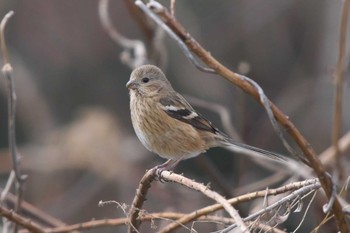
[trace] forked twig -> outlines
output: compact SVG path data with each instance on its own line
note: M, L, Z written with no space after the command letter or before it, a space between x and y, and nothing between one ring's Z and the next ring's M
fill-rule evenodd
M263 198L272 195L276 195L300 189L306 186L315 185L321 186L320 185L317 179L311 179L303 181L291 183L276 189L271 189L258 191L245 194L229 199L228 202L232 205L249 201L259 198ZM223 208L221 204L216 204L199 209L184 216L174 222L169 224L157 233L168 233L176 229L182 225L186 224L202 216L210 214Z
M249 232L247 227L238 213L238 211L232 207L232 205L222 196L216 192L209 189L208 186L203 185L185 177L168 171L162 171L160 175L165 181L170 181L178 183L183 185L189 188L194 190L199 191L208 197L214 200L223 206L223 207L228 213L235 221L240 230L240 232Z
M281 206L285 203L291 202L292 201L296 198L300 197L308 193L313 192L320 188L321 187L320 183L316 183L304 187L300 189L293 192L285 197L284 197L280 199L276 202L272 204L267 207L260 210L255 213L250 215L242 220L246 221L249 221L258 217L268 212ZM235 228L237 226L234 224L229 227L219 232L222 233L227 233L231 230Z

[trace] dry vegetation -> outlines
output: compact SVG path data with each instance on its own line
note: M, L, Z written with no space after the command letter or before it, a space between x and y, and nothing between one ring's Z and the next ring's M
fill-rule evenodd
M350 197L348 185L350 178L350 118L349 97L347 32L350 2L287 1L270 3L252 0L218 2L202 1L141 1L125 0L111 3L107 0L93 1L29 1L0 3L2 72L0 106L0 232L39 232L47 233L70 232L291 232L350 232ZM164 69L178 90L182 88L193 105L205 112L236 140L275 151L282 151L289 159L282 163L239 156L229 151L215 149L197 158L181 162L174 172L149 169L162 162L143 148L133 134L129 120L127 91L124 87L131 69L146 63L156 64ZM127 33L140 39L128 39ZM16 11L7 13L10 5Z

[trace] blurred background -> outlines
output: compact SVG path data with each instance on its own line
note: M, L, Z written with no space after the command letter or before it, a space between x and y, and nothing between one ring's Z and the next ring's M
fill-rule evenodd
M19 152L22 156L22 168L29 177L25 185L25 200L68 224L95 219L112 218L124 216L124 212L115 205L97 207L99 200L113 200L131 205L139 181L147 169L163 162L159 157L145 150L135 136L130 119L128 90L124 87L132 71L120 61L121 47L112 41L101 25L98 15L98 0L27 1L1 0L0 5L0 18L12 9L15 14L6 27L6 37L15 80L17 97L17 136ZM339 23L342 1L303 0L240 0L230 1L176 0L176 17L197 40L221 62L232 70L242 72L260 84L269 98L292 120L319 154L331 145L331 136L334 92L333 77L337 60ZM188 96L219 104L228 109L233 125L244 142L251 145L283 154L288 154L275 134L263 109L251 98L219 76L203 73L196 69L187 59L174 41L165 34L163 69L176 90ZM211 182L213 188L226 195L240 193L236 190L273 173L245 158L220 149L213 149L202 157L181 162L175 171L205 183ZM171 211L188 212L211 203L203 196L176 185L154 182L144 208L148 211ZM7 88L6 81L2 75L0 82L0 187L4 187L12 166L8 152L7 125ZM112 1L109 10L115 28L126 37L145 40L144 34L128 10L124 1ZM343 134L350 129L349 75L345 72ZM197 110L205 115L223 131L229 133L220 120L218 114L205 107L196 106ZM311 231L322 218L321 214L303 224L301 232ZM215 176L209 174L207 168L219 172L229 190L215 183ZM215 230L213 225L198 225L197 232L207 232ZM98 232L126 232L124 227L98 229ZM287 229L294 229L302 216L296 214L295 219L286 225ZM142 232L154 232L148 224L142 224ZM248 206L241 205L240 210L244 216L249 212ZM166 6L170 4L168 0L160 2Z

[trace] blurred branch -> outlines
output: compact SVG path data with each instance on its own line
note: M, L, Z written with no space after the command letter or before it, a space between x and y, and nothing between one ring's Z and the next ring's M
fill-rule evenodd
M19 212L22 199L23 191L23 183L27 177L26 175L22 175L19 163L20 163L20 157L17 151L15 122L16 112L16 97L12 66L11 65L9 59L5 38L5 27L7 23L10 18L15 12L11 11L6 14L1 22L0 27L1 52L4 63L2 70L3 75L7 79L8 83L8 130L9 146L12 159L12 165L15 175L16 179L17 199L15 210L17 213ZM15 224L14 231L16 233L17 228Z
M221 123L222 121L223 126L230 137L237 141L241 142L242 141L240 137L232 123L232 119L229 110L224 106L220 104L203 100L192 96L186 95L183 96L192 104L212 111L217 113L220 117Z
M15 212L14 212L11 210L9 210L0 205L0 215L3 216L9 220L27 229L31 232L36 233L45 233L44 228L29 219L23 217Z
M319 155L320 158L323 164L328 165L330 165L336 153L336 148L340 149L339 150L339 153L344 153L349 150L350 150L350 131L343 136L343 137L338 140L338 146L336 147L332 146L328 148Z
M31 216L31 219L36 219L36 220L44 225L46 225L54 227L58 227L66 225L65 223L58 219L41 210L29 203L24 200L21 203L21 209L24 215L27 216ZM7 201L10 205L14 205L16 202L16 196L11 193L8 193L6 197L6 203ZM0 186L0 192L1 192L5 191L1 189L1 187ZM78 232L73 232L76 233L80 233Z
M146 39L146 43L148 50L148 62L151 62L164 70L166 68L167 60L167 51L164 45L164 31L159 27L151 21L149 19L134 3L134 0L123 0L132 17L134 18L141 29Z
M120 226L128 224L128 218L117 218L115 219L108 219L94 220L86 222L65 226L55 228L47 229L46 228L45 233L63 233L70 232L76 230L89 230L104 227ZM182 213L168 212L161 212L159 213L145 213L139 216L142 222L147 221L153 221L158 219L176 220L186 215ZM219 223L228 225L234 223L233 219L217 216L213 216L210 215L206 216L202 216L198 218L198 221ZM255 225L255 229L263 229L267 232L272 230L276 233L284 233L286 232L281 230L259 223Z
M121 61L125 64L129 66L129 68L133 69L139 66L147 63L147 52L145 46L143 42L139 40L132 40L125 37L120 34L113 26L108 12L109 8L109 0L100 0L99 3L99 10L98 10L101 23L104 29L113 41L125 49L124 50L121 55Z
M190 51L195 54L207 65L218 74L239 87L262 104L262 99L257 89L251 83L244 79L238 74L233 72L218 61L207 51L185 30L183 26L172 17L161 4L155 1L151 2L153 7L156 6L156 13L160 16L156 17L153 13L148 11L143 2L138 0L134 3L139 6L148 16L157 22L160 21L169 28L169 35L174 34L176 35L176 42L178 42L182 49L185 43L185 47L184 51ZM315 151L307 140L303 136L289 119L279 108L269 101L269 105L273 114L276 119L286 130L300 147L307 159L303 161L311 166L318 177L323 188L329 200L332 195L332 185L331 181L327 175L324 167L316 155ZM338 199L337 197L332 208L339 230L344 233L349 231L349 227L347 224L343 211ZM178 39L182 40L180 43Z
M170 12L173 18L174 17L175 19L175 8L176 0L171 0L170 3Z
M154 25L151 24L149 20L145 15L139 8L135 6L134 1L135 0L124 0L124 3L129 11L132 17L134 17L137 23L143 32L143 33L145 36L147 43L150 44L153 39L154 35L154 29L155 31Z
M345 177L343 166L341 162L341 154L338 142L341 136L342 124L342 112L343 84L345 66L346 58L346 51L347 46L346 44L348 21L350 5L350 0L345 0L342 10L340 22L340 32L339 39L338 56L338 60L336 69L335 74L335 83L336 81L333 118L332 144L335 149L335 155L334 160L335 158L336 169L338 170L340 177Z

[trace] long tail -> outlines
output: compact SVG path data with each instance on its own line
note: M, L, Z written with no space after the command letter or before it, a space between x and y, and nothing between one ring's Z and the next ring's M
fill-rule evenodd
M232 141L231 139L224 141L222 146L232 148L233 151L247 155L255 157L262 157L270 159L275 161L284 163L288 161L289 159L283 155L269 151L265 150L242 143Z

